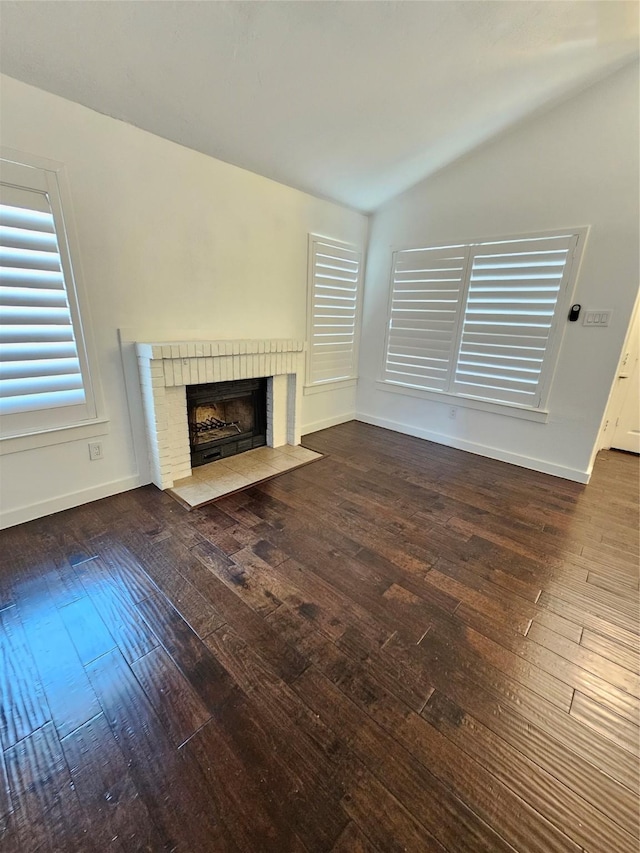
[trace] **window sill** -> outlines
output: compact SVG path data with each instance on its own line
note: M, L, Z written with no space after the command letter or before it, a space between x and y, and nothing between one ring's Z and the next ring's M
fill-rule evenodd
M303 390L304 396L346 388L355 387L358 381L356 377L351 379L341 380L334 380L316 385L305 385Z
M0 437L0 456L33 449L97 437L108 434L109 430L109 420L103 419L84 423L54 428L21 435Z
M544 423L548 422L549 414L547 410L523 408L513 404L492 402L436 391L432 391L404 386L386 381L378 380L375 385L379 390L433 401L462 408L467 408L537 422Z

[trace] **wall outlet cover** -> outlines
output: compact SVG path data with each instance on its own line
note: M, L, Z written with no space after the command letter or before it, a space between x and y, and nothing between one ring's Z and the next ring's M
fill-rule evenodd
M90 442L88 446L89 450L89 457L91 461L95 461L99 460L103 458L103 447L101 442L97 441L95 442Z
M584 311L583 322L583 326L587 326L608 327L612 313L612 309L588 309Z

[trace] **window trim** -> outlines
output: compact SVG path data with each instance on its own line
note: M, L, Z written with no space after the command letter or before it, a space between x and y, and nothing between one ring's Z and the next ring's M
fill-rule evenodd
M359 373L359 355L362 319L364 271L365 258L364 247L360 244L346 242L314 233L308 233L307 264L307 349L305 363L305 381L303 392L305 396L311 394L353 386L357 384ZM354 369L352 376L313 382L312 378L313 305L314 289L314 246L315 242L324 242L337 248L353 252L359 255L358 280L356 290L356 308L354 332L353 363Z
M355 377L348 379L341 379L331 380L321 383L317 383L313 385L305 385L303 388L303 392L304 396L312 395L332 390L338 390L344 388L356 387L359 378Z
M532 409L511 403L483 400L479 398L456 395L446 392L401 385L391 381L380 379L375 382L376 387L382 391L433 401L447 405L504 415L525 420L547 423L550 413L548 409Z
M568 323L562 321L563 314L567 314L569 306L575 301L575 290L586 247L591 226L581 226L509 235L500 235L447 242L443 240L435 244L419 246L412 245L392 246L391 253L387 307L385 317L385 332L378 378L375 383L378 389L468 408L498 413L529 420L547 422L549 414L548 404L558 364L560 351ZM517 404L456 393L451 390L441 391L395 382L386 378L386 367L389 331L393 297L394 256L397 252L426 249L461 247L510 241L543 239L557 236L562 233L569 233L577 237L576 244L565 288L559 295L557 303L557 319L552 325L545 357L549 359L547 368L541 375L539 404L535 408ZM462 298L462 310L456 320L456 350L453 357L457 360L459 345L459 331L466 306L471 266L470 262L465 274Z
M109 421L105 419L96 419L95 421L80 423L75 423L67 426L57 427L19 435L0 437L0 457L18 452L61 444L108 435L110 431Z
M13 421L14 427L4 427L0 436L0 456L17 451L52 445L108 433L108 422L103 413L104 409L95 353L90 333L91 324L82 278L82 270L71 197L65 164L0 146L0 159L12 167L10 171L17 171L15 167L27 177L29 168L44 178L54 220L67 296L69 304L85 393L85 403L81 405L83 412L69 412L70 417L47 417L47 413L62 412L68 407L35 410L28 413L17 413L28 417L3 416L3 422ZM28 179L15 185L31 189Z

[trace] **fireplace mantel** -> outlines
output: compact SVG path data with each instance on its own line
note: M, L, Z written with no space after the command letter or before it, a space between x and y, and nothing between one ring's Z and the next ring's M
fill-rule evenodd
M305 341L288 339L256 340L180 341L136 342L136 346L153 483L162 489L172 488L175 480L190 476L191 471L186 401L186 385L267 377L267 445L274 447L299 443L301 398L304 370Z
M229 340L207 341L176 341L154 342L147 343L137 342L136 349L138 357L146 358L152 360L170 360L196 358L213 358L248 355L277 354L299 352L304 352L305 346L304 341L288 339L269 339L267 340Z

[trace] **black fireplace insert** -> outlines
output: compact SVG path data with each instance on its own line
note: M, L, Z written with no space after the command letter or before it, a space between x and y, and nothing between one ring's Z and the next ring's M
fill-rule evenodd
M192 468L218 459L228 457L266 444L266 379L249 379L245 380L187 386L187 406Z

